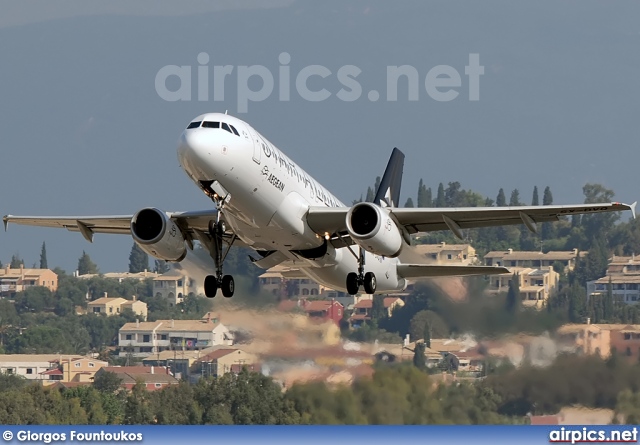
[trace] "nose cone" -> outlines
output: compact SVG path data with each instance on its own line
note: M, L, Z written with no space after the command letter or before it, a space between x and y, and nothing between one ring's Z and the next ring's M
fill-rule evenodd
M180 137L178 145L178 157L180 164L185 171L192 177L204 180L208 179L202 169L207 165L207 161L211 154L211 149L210 145L207 141L206 134L196 129L194 130L185 130Z

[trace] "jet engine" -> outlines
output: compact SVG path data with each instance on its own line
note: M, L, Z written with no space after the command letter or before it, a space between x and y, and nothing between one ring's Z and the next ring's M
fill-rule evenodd
M164 212L154 208L145 208L136 213L132 219L130 227L132 236L135 242L139 245L142 250L156 258L167 261L178 262L183 260L187 253L187 249L185 239L182 233L174 221L169 218Z
M365 202L354 205L348 212L346 216L346 224L349 234L355 243L366 250L375 254L387 257L397 257L400 253L404 244L404 239L400 230L387 210L375 204Z

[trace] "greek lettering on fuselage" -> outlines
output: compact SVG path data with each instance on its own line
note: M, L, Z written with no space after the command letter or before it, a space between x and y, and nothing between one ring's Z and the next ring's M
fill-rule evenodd
M264 138L260 137L261 145L265 156L273 161L276 167L278 166L292 178L302 184L304 184L305 189L308 189L312 198L319 202L321 202L330 207L336 207L340 206L339 201L326 190L308 177L306 173L300 171L295 163L294 163L271 144L267 142ZM282 191L284 187L284 183L279 179L274 177L278 182L282 184L282 188L275 186ZM273 174L267 180L272 183L271 181Z

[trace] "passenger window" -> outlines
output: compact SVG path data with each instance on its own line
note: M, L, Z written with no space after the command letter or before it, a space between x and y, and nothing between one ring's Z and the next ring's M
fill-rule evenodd
M200 127L201 121L196 121L198 122L192 122L188 125L187 129L197 128Z
M231 129L229 127L226 123L223 122L222 124L222 128L230 133L232 133Z
M204 121L202 127L205 128L220 128L220 122L216 122Z
M235 135L240 136L238 132L235 128L234 126L230 125L229 125L231 129Z

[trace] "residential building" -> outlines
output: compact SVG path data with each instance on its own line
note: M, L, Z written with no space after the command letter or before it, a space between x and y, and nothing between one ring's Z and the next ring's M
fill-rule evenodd
M42 286L47 288L54 293L57 289L58 283L58 276L51 269L27 269L22 265L17 269L12 269L10 266L0 269L0 297L13 298L17 292L21 292L33 286Z
M117 366L110 367L103 367L96 375L96 377L105 372L111 372L117 375L121 380L121 387L126 389L131 390L135 384L139 382L145 385L146 389L150 391L159 390L170 385L175 385L180 382L170 372L168 368L163 367L145 366L127 366L123 367Z
M221 348L207 354L198 359L194 365L194 373L206 377L221 377L229 372L237 373L241 371L244 366L250 371L259 371L259 362L257 356L246 352L240 349L232 348Z
M438 244L421 244L413 246L412 249L427 259L429 264L460 265L471 265L477 262L477 257L475 249L469 244L449 244L442 242Z
M233 342L233 337L230 331L217 320L207 319L198 320L160 320L153 322L141 322L127 323L120 329L118 337L119 355L123 357L129 354L138 357L142 357L168 350L191 350L204 349L212 346L221 345L231 346Z
M116 280L119 282L132 279L134 280L143 281L149 278L154 278L158 276L158 273L145 270L142 272L137 273L125 272L111 272L100 274L86 274L80 275L76 272L74 275L78 278L83 279L90 279L95 277L99 277L103 278Z
M283 299L298 297L309 297L320 296L326 298L341 298L349 295L324 286L305 276L298 270L283 266L276 266L269 269L259 276L259 284L262 291L275 295Z
M87 306L87 313L104 314L108 316L121 314L125 310L130 310L144 321L147 319L147 304L141 301L138 301L135 296L130 300L118 297L108 297L106 296L89 302Z
M508 267L510 271L508 274L494 275L490 278L490 284L488 287L488 293L495 293L508 292L510 282L515 274L518 280L520 295L523 306L532 307L539 309L543 307L551 294L558 285L559 275L551 265L546 268L538 269L515 267Z
M79 355L40 354L0 354L0 373L16 375L23 377L29 380L49 380L49 377L44 377L42 373L54 369L58 369L58 365L60 361L74 360L84 358Z
M557 263L562 264L565 272L571 271L575 268L577 260L585 256L588 252L580 252L576 249L569 251L551 251L546 253L535 251L515 251L511 248L506 251L492 251L487 253L483 258L487 266L496 266L538 269L546 269L553 266Z
M635 363L640 360L640 325L616 324L591 324L588 320L587 324L570 324L560 327L556 332L556 340L562 351L598 355L604 358L608 357L615 352Z
M354 305L353 313L349 319L350 327L359 327L366 321L371 320L371 312L373 305L373 299L363 299ZM404 305L404 301L398 297L383 297L383 303L387 316L391 317L393 310Z
M311 318L319 320L331 320L338 325L339 325L344 313L344 307L338 302L334 300L309 300L303 299L301 305L301 309Z
M614 256L610 260L605 276L587 283L587 297L607 297L609 290L609 286L611 286L611 291L614 301L622 302L628 304L636 304L640 299L640 259L636 259L635 256L629 257L620 257Z
M168 300L171 307L182 302L186 296L191 294L196 295L200 295L204 294L203 284L200 280L196 280L190 277L185 273L180 270L174 269L153 279L154 284L153 289L154 295L159 296Z
M195 362L207 354L219 349L228 349L228 346L216 346L211 348L192 350L167 350L154 354L148 356L142 360L143 366L165 367L169 369L170 373L179 379L184 378L191 378L193 366Z
M103 367L108 366L108 362L87 357L66 358L62 357L51 363L56 366L41 373L43 384L51 384L59 382L70 383L68 382L79 383L92 383L97 372Z

